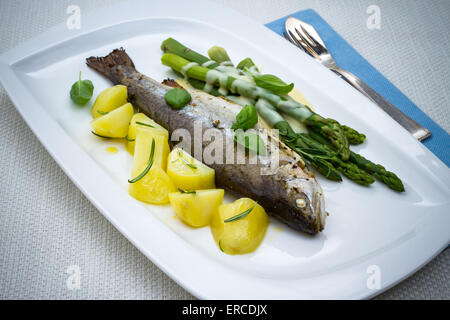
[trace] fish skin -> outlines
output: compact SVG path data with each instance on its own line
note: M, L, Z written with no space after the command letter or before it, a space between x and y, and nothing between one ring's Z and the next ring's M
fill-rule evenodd
M300 157L290 149L276 139L269 136L269 143L277 143L279 147L279 158L280 164L276 173L271 175L260 175L261 168L267 165L270 160L270 151L266 156L258 155L246 155L246 164L207 164L215 170L216 185L238 194L251 198L264 207L270 215L275 217L289 226L293 229L313 235L322 231L325 225L326 216L323 193L312 172L308 170ZM155 121L167 129L170 133L179 128L187 129L194 138L194 121L200 120L202 131L214 128L222 133L224 141L234 143L231 130L224 130L231 127L241 106L196 90L189 90L193 100L181 110L172 109L166 102L163 95L172 87L160 83L136 71L134 64L122 48L115 50L105 57L91 57L87 59L87 65L107 77L115 84L127 85L128 91L128 98L130 102ZM253 156L258 157L261 163L251 165L248 158ZM202 149L209 145L209 141L203 141ZM264 124L260 121L256 127L264 128ZM224 145L224 156L226 150Z

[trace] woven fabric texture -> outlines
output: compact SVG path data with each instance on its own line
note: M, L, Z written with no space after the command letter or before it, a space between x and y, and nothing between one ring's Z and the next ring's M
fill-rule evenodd
M169 278L135 248L94 208L56 164L23 121L8 97L4 89L0 88L0 299L194 299L191 295ZM372 1L349 0L339 1L214 0L235 9L262 23L266 23L298 10L313 8L371 63L408 96L424 111L446 130L450 131L450 95L448 75L450 71L450 34L442 31L450 30L450 1ZM66 20L66 7L71 4L80 5L82 13L116 3L122 0L69 0L54 1L2 0L0 4L0 53ZM449 281L450 251L446 250L413 276L377 297L377 299L450 299ZM382 22L380 31L366 29L367 6L375 4L381 8ZM80 290L69 290L66 282L69 276L67 270L72 265L80 266Z

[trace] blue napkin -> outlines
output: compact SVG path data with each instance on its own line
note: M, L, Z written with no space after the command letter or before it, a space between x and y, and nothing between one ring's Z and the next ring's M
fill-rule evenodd
M353 73L374 89L386 99L396 106L406 114L424 127L431 131L431 137L422 142L423 144L450 168L450 135L423 112L397 88L367 61L354 49L324 20L314 10L308 9L309 10L300 11L290 15L311 24L318 32L332 55L340 67ZM285 21L287 17L285 17L266 24L267 27L281 36L285 30Z

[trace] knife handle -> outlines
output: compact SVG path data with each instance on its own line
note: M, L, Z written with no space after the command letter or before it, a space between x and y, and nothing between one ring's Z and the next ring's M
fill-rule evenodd
M379 94L369 86L352 73L340 68L332 68L331 70L337 74L347 82L370 99L416 138L420 141L423 141L431 135L431 132L417 123L406 115L396 107L385 99Z

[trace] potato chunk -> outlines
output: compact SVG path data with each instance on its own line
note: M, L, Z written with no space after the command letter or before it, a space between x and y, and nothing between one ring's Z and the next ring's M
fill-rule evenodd
M91 110L91 113L94 119L103 115L104 113L109 112L127 103L127 87L122 85L116 85L101 92L97 97Z
M215 189L215 171L189 155L183 150L175 147L169 155L167 167L167 172L176 187L187 190Z
M170 179L166 173L158 166L153 166L149 171L143 178L136 182L130 184L128 191L130 195L136 199L147 203L154 204L167 204L169 201L168 194L176 190ZM136 172L138 176L141 172Z
M129 194L136 199L142 201L153 204L165 204L169 202L168 194L177 190L166 173L161 167L163 151L161 143L157 144L157 139L162 136L157 135L153 138L148 132L142 132L137 135L136 140L136 145L132 171L132 178L138 177L148 166L151 152L152 140L155 139L155 149L153 155L153 163L146 175L137 181L129 184ZM163 141L167 144L167 139Z
M259 246L265 235L269 223L269 219L264 209L257 203L251 199L247 198L241 198L232 203L221 205L213 216L211 223L211 230L214 238L220 249L224 252L231 255L238 254L244 254L252 252ZM247 215L238 218L238 216L252 209Z
M145 169L146 165L148 162L151 150L152 141L155 140L155 148L153 158L153 166L157 166L161 168L166 172L168 155L170 151L167 138L166 136L150 131L142 131L137 134L136 141L140 139L140 145L137 149L136 147L133 160L133 172L142 168Z
M130 125L128 129L128 136L127 149L133 156L135 147L135 141L129 141L135 139L138 132L142 132L143 131L148 132L152 132L155 136L155 134L159 134L164 136L167 141L169 137L169 134L167 130L148 117L142 113L136 113L131 120Z
M169 195L170 202L178 218L190 226L195 227L203 227L209 225L213 214L214 214L223 201L224 193L224 189L212 189L208 190L186 191L188 193L183 193L179 192L171 193Z
M128 127L131 119L134 113L133 107L130 103L126 103L120 107L102 116L91 121L91 125L95 133L106 137L117 138L123 138L127 135L128 131Z

